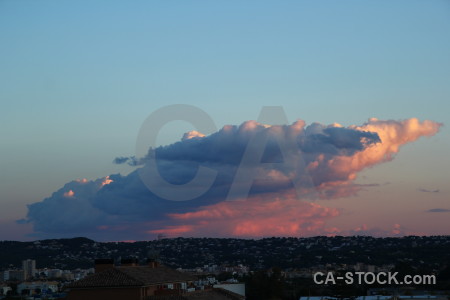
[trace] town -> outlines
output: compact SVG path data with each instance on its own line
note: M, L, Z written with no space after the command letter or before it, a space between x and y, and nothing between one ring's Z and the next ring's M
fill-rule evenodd
M180 284L168 282L159 289L178 286L186 291L215 289L227 290L238 299L245 296L249 299L297 299L301 297L328 296L347 298L368 295L448 295L450 290L450 236L411 236L399 238L375 238L370 236L289 238L239 239L233 238L167 238L161 235L157 240L129 242L98 242L85 238L55 239L26 242L0 241L0 268L3 272L0 294L1 298L52 299L63 299L89 276L98 275L98 264L104 262L122 272L142 269L126 269L132 266L148 266L149 261L162 266L158 270L165 270L177 278L182 274L188 275ZM337 274L348 272L398 272L402 274L423 274L436 276L437 282L433 284L394 285L334 284L318 284L313 281L313 274L332 272Z

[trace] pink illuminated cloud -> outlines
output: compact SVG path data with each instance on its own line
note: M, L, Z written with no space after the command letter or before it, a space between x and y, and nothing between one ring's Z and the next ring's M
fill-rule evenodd
M178 235L191 236L225 236L248 237L279 236L299 236L319 234L326 230L329 233L335 232L335 228L325 228L325 222L329 219L340 215L339 210L333 208L329 208L313 203L301 201L294 199L285 199L275 198L272 200L266 200L259 197L255 197L251 199L222 202L214 205L202 207L193 212L169 215L173 223L181 224L176 226L172 225L156 230L150 231L153 233L161 233L170 236Z
M352 155L341 155L327 156L323 154L318 154L316 158L307 165L307 168L317 185L322 194L327 193L335 197L341 197L354 194L360 189L350 183L357 177L357 173L366 168L371 167L380 163L392 160L399 151L401 146L414 141L421 137L435 135L443 124L426 120L422 122L415 118L399 121L390 120L386 121L371 118L368 123L361 126L352 126L348 127L359 131L376 133L379 136L380 142L370 144L361 151L357 151Z
M74 197L75 194L73 190L69 190L69 191L64 193L63 195L64 197L68 197L69 198Z

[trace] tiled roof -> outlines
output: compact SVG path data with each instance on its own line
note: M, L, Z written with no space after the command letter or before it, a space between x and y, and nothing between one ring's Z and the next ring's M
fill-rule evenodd
M107 287L130 286L140 286L144 285L143 282L137 280L122 272L116 268L112 268L102 272L91 275L73 283L67 286L69 288L79 288L102 287Z
M191 276L163 266L160 266L156 268L152 268L145 266L134 266L132 267L118 267L109 269L92 275L73 283L67 286L67 288L83 288L106 287L121 287L144 286L168 283L183 282L196 280Z
M151 296L144 298L147 300L240 300L245 299L245 297L232 292L221 289L215 289L199 291L192 292L181 295L175 295L155 296Z
M197 279L188 274L180 272L164 266L160 266L155 268L145 267L123 267L117 268L131 277L141 281L146 285L158 284L180 282L193 281Z

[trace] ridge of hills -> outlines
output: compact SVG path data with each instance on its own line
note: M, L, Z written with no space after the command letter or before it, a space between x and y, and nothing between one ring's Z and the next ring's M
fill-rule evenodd
M157 240L129 242L99 242L83 237L41 240L28 242L12 241L0 241L0 269L20 267L23 259L36 259L36 268L47 268L70 269L93 267L95 258L112 258L119 262L121 258L136 258L143 262L150 256L155 256L166 265L175 268L193 268L208 265L226 265L233 266L241 264L249 267L253 270L269 268L275 266L282 268L305 268L329 264L353 265L359 263L378 266L390 264L394 265L400 262L407 263L415 268L426 268L432 270L450 264L450 236L415 236L380 238L367 236L333 237L318 236L305 238L284 237L255 239L217 238L166 238Z

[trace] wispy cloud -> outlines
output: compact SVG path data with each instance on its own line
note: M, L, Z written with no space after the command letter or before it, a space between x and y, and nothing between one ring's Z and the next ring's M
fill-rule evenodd
M427 212L434 213L441 213L450 212L450 209L436 208L431 209L427 210Z
M419 188L418 191L426 193L439 193L440 191L441 190L437 189L432 190L423 188Z

